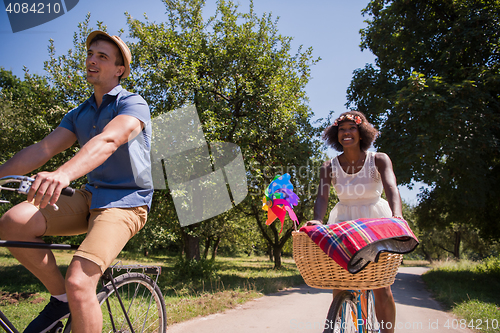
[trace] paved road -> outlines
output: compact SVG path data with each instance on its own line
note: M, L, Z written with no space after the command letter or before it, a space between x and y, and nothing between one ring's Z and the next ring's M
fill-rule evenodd
M397 310L396 315L396 332L413 333L436 332L463 333L468 333L473 331L461 329L452 329L454 320L456 325L456 318L449 314L443 311L439 303L432 298L426 288L421 276L427 269L415 267L400 267L394 284L392 288L393 293L396 303Z
M331 291L316 289L304 285L267 296L248 302L237 308L222 313L194 319L183 323L173 325L168 328L168 333L190 333L200 331L207 333L261 333L265 332L280 333L296 332L305 333L311 332L321 333L326 314L332 299ZM397 306L396 333L415 333L439 332L458 333L471 333L469 330L455 330L446 328L445 323L452 324L455 318L443 311L438 303L428 293L420 276L427 269L415 267L404 267L399 269L395 283L392 287Z

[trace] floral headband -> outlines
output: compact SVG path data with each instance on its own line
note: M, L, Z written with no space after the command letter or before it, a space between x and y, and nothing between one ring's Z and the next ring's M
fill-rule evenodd
M355 115L347 114L348 115L343 115L336 119L332 126L338 126L339 123L346 120L353 121L356 125L360 125L362 122L362 121L361 117Z

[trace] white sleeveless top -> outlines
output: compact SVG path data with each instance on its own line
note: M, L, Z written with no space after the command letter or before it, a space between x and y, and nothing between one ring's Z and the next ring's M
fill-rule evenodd
M336 156L332 161L332 183L338 195L339 201L332 210L329 217L328 224L331 224L361 218L371 218L392 217L392 212L387 201L381 198L383 190L383 186L380 174L377 169L375 163L375 153L367 150L367 155L363 166L361 170L354 174L348 174L342 168Z

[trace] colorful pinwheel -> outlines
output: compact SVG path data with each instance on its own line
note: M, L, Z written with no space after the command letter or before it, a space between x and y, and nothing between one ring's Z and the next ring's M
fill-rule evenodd
M276 176L265 191L265 195L263 199L263 210L267 210L268 214L266 225L272 224L277 217L281 222L281 227L280 234L283 229L286 214L288 211L289 216L295 223L299 224L298 220L293 210L293 206L297 206L299 198L293 191L293 186L290 181L290 175L287 173L281 176L279 175Z

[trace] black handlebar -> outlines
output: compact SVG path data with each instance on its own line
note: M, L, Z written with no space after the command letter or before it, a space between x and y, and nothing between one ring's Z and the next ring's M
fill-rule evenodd
M69 196L73 196L75 192L75 189L74 189L70 187L68 187L64 188L61 192L61 195Z

